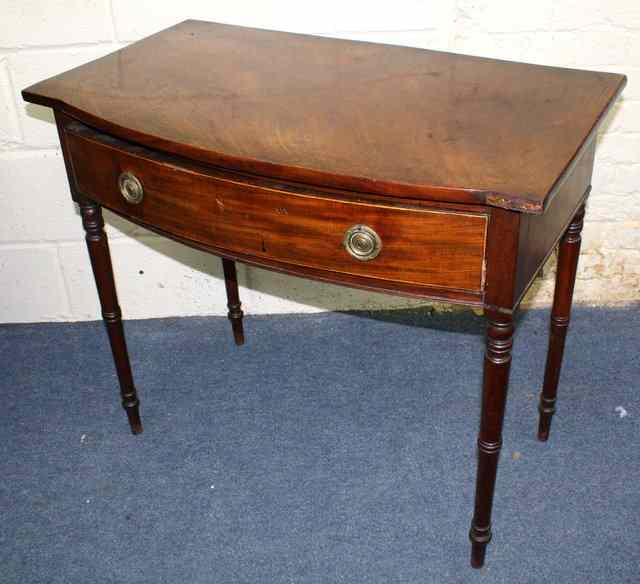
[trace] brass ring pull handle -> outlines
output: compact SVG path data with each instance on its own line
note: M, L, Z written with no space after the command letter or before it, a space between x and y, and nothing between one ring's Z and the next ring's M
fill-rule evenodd
M373 259L378 256L382 248L382 243L378 234L371 228L365 225L354 225L345 232L343 244L348 253L354 258L361 261L368 261Z
M133 174L129 172L124 172L119 175L118 182L119 190L126 201L132 204L138 204L142 202L144 194L143 186L139 179Z

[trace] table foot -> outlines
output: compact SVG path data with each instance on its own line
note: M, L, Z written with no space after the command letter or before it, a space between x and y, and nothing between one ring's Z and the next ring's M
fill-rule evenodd
M241 310L238 310L239 314L237 313L233 313L231 309L228 316L231 322L235 345L239 346L243 345L245 341L242 320L243 314Z
M549 438L551 422L553 415L555 412L555 399L548 399L541 395L539 409L540 414L537 437L539 441L546 442Z
M486 551L486 544L482 543L472 543L471 559L470 564L472 568L479 569L484 566Z
M135 435L143 433L143 428L139 412L139 407L140 406L136 405L131 407L125 407L125 411L127 415L131 431Z

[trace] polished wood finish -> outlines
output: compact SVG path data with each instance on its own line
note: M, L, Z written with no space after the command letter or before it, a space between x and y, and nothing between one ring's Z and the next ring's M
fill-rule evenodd
M550 204L546 213L542 215L521 214L521 223L519 241L518 262L515 285L516 305L523 298L537 275L568 226L576 212L589 194L595 153L595 139L586 149L584 155L577 162L573 171L567 178L560 188L559 194Z
M141 427L100 210L101 205L161 235L222 257L230 319L237 344L244 340L235 261L307 278L382 292L483 307L488 320L479 435L475 507L470 531L472 567L482 567L491 534L491 519L510 368L515 315L524 294L560 240L560 253L547 365L541 401L540 438L546 440L555 400L579 251L580 228L593 170L596 132L627 80L621 75L545 67L429 51L187 21L98 60L32 86L23 92L25 99L54 108L73 199L80 203L93 267L125 405L134 433ZM362 262L349 254L342 237L350 227L363 224L374 230L383 244L378 256ZM138 205L126 189L123 197L117 182L122 172L132 173L145 192Z
M67 144L67 137L66 126L74 121L73 119L61 112L53 110L59 139L65 165L65 169L70 189L72 200L78 204L78 195L76 191L72 165Z
M480 293L483 285L483 267L487 214L413 207L392 206L374 202L345 200L320 192L298 191L285 186L265 186L242 176L229 176L185 166L170 158L155 159L151 151L100 135L77 123L67 128L67 142L77 187L80 192L112 209L185 238L246 255L373 279ZM355 224L365 224L373 228L382 239L382 251L375 259L365 262L353 258L343 247L344 233ZM133 205L125 200L118 189L118 177L124 171L130 172L141 180L145 193L142 203Z
M622 75L538 66L441 52L254 29L190 20L179 24L107 56L30 87L22 93L26 100L55 108L105 132L124 139L200 161L257 174L356 191L454 202L487 204L541 214L600 123L626 81Z
M487 314L488 321L483 383L481 419L478 441L478 469L476 483L475 508L470 531L470 539L472 543L471 562L472 567L479 568L484 564L486 547L492 537L491 526L491 515L499 455L502 444L502 431L509 377L514 328L512 316L490 311Z
M412 298L426 299L473 307L483 307L482 299L483 295L475 292L469 292L413 285L395 281L388 281L323 270L320 270L243 254L189 240L148 224L144 224L135 217L114 211L134 224L138 224L155 233L196 249L238 261L245 264L321 282L336 283L353 288L390 294Z
M226 288L228 312L228 317L232 325L232 329L235 343L239 346L244 344L245 340L243 326L243 312L241 309L241 302L239 296L239 292L236 265L234 261L222 257L222 262Z
M540 413L538 436L539 440L548 441L552 416L555 412L557 393L566 337L570 320L571 308L581 242L581 234L585 212L584 203L574 216L571 223L565 232L559 246L555 288L553 304L551 314L549 343L543 387L540 397L539 409Z
M86 242L102 310L102 315L107 331L120 386L122 404L126 412L132 433L139 434L143 430L139 413L139 402L134 384L121 317L121 310L118 303L107 237L104 228L104 223L100 206L91 200L80 199L79 204L82 217L82 221L86 234Z
M486 291L484 301L485 308L492 309L511 315L516 310L517 290L517 266L521 258L519 254L519 241L521 229L522 214L509 212L499 209L494 209L491 214L487 244L486 260L487 264L486 282Z
M484 564L486 548L492 537L491 518L498 463L502 442L502 430L509 377L514 328L514 306L517 290L517 269L521 222L521 214L494 208L491 216L487 250L487 287L485 301L485 316L487 320L486 345L484 361L480 424L478 439L478 464L474 511L469 536L472 544L471 557L471 566L478 569Z

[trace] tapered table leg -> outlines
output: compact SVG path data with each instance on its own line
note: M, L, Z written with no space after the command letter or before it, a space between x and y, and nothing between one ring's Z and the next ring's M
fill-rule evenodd
M488 321L483 383L481 421L478 442L478 464L474 514L470 531L470 539L472 543L471 566L479 569L484 563L486 547L491 539L491 514L498 462L502 441L502 430L508 385L513 333L514 329L512 316L493 313L487 313Z
M133 381L131 369L117 297L107 237L104 228L101 207L92 201L81 199L79 203L81 212L83 225L86 232L86 241L95 280L102 310L102 316L107 330L120 387L122 403L127 415L131 430L135 435L142 432L142 426L139 414L139 402Z
M233 260L222 258L223 269L224 273L227 297L228 317L231 323L235 342L238 346L244 344L243 317L243 312L241 309L241 303L239 297L239 293L236 266Z
M584 204L577 212L562 238L559 247L554 299L551 313L550 334L543 387L540 398L539 409L540 414L538 432L538 439L542 441L548 441L552 417L555 412L556 397L564 350L566 336L569 324L571 308L581 242L581 234L585 210Z

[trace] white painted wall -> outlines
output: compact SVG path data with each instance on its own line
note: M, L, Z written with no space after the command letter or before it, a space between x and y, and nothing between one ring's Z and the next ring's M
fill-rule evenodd
M546 64L621 72L630 76L625 95L601 134L577 292L578 301L598 304L640 300L640 2L636 0L436 0L398 0L394 2L327 0L320 2L240 0L183 0L175 3L156 0L1 0L0 5L0 322L11 322L98 319L99 311L78 217L70 198L51 113L44 108L23 103L18 92L27 85L112 51L153 32L187 18L191 18L445 50ZM126 318L227 313L218 259L160 239L111 216L107 220L121 302ZM248 313L266 313L405 306L414 302L326 285L241 267L243 306ZM551 292L551 273L529 294L528 303L548 304Z

